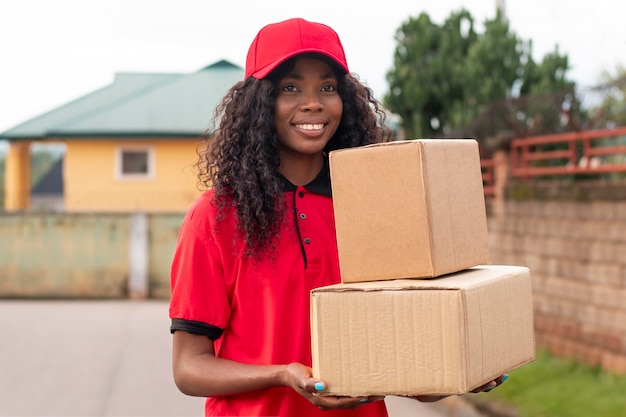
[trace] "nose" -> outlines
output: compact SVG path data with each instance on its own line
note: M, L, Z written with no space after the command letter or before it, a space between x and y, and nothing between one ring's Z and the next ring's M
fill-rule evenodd
M310 90L310 91L304 93L302 97L301 106L300 106L303 111L317 111L321 110L323 106L317 91Z

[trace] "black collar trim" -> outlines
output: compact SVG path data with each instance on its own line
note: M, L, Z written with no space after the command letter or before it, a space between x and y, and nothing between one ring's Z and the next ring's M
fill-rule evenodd
M324 161L324 165L316 177L309 183L303 186L309 191L329 197L332 197L332 193L330 179L330 174L328 158L325 155ZM298 188L283 176L279 174L282 186L284 192L292 192Z

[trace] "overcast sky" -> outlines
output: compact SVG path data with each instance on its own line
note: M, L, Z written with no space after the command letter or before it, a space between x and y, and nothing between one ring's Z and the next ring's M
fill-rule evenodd
M441 24L450 13L465 7L477 21L480 33L485 19L494 18L497 0L383 0L379 1L323 0L312 1L270 0L0 0L0 132L65 103L111 83L116 72L165 72L190 73L224 58L243 67L248 46L259 29L266 24L292 17L301 17L330 25L339 33L345 48L350 69L371 87L380 99L387 90L385 75L392 65L395 46L394 34L403 22L426 11L436 24ZM506 0L506 13L513 31L524 40L533 40L534 57L539 60L558 45L560 52L568 54L572 68L568 75L582 87L596 84L603 70L615 71L618 64L626 66L626 0Z

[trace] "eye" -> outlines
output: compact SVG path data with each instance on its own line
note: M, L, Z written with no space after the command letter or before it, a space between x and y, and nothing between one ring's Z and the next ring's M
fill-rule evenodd
M321 91L326 92L332 92L336 91L336 89L335 85L329 84L327 84L322 87Z
M283 84L285 85L281 86L281 91L290 92L294 92L298 91L297 86L296 88L295 84Z

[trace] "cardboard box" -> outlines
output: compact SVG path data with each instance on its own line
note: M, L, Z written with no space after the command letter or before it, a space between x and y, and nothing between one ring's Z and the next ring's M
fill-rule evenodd
M430 278L462 270L477 265L490 263L486 212L478 143L471 139L427 139L402 141L334 151L329 154L341 278L343 283L406 278Z
M531 279L528 267L483 265L435 279L386 281L340 284L315 289L311 293L312 360L314 377L327 382L327 395L392 395L411 396L425 394L463 394L535 359L535 349Z

